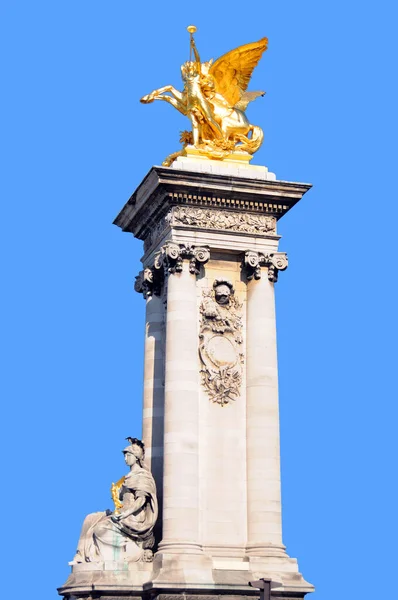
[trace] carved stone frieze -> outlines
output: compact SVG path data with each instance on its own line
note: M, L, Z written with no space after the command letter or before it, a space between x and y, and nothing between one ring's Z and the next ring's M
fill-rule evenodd
M261 266L268 267L268 280L274 283L278 280L278 272L286 269L288 265L288 258L286 253L278 252L267 254L259 253L252 251L247 251L245 254L243 266L246 272L247 280L257 279L257 280L261 278Z
M202 229L222 231L237 233L245 233L255 235L276 235L276 225L277 221L276 217L266 214L254 212L254 207L250 207L252 212L247 212L247 207L242 207L237 203L236 207L244 210L237 211L214 207L183 205L174 206L167 214L162 216L153 226L147 225L147 233L144 242L144 251L146 252L163 237L167 228L177 226L184 226Z
M183 225L200 228L224 231L239 232L254 234L276 234L276 218L272 216L261 214L253 214L245 212L236 212L229 210L224 210L208 208L202 208L191 206L179 206L174 208L172 214L169 218L171 225Z
M199 336L199 353L201 364L201 371L202 383L212 401L223 406L239 397L242 380L242 365L244 359L242 349L242 305L235 296L232 283L226 280L215 280L212 289L203 291L203 299L200 307L201 321Z
M150 230L144 241L144 251L147 252L150 247L158 240L162 237L162 235L167 227L171 221L171 210L166 215L161 218Z

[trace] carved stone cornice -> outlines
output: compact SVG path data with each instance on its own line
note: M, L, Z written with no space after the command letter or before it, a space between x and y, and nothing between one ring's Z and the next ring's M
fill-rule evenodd
M204 264L210 259L210 251L208 247L197 247L192 245L178 244L167 242L155 256L153 267L147 267L138 274L135 279L134 290L143 294L144 298L148 298L154 294L160 297L165 276L182 272L184 259L189 260L189 273L196 275L200 273L200 264Z
M268 280L274 283L278 280L278 272L286 269L288 265L288 258L286 253L282 252L276 252L268 254L259 253L251 251L247 251L245 254L243 266L246 272L246 276L248 281L252 280L253 278L257 280L261 278L261 267L268 267Z
M281 181L258 180L236 176L184 171L165 167L153 167L138 187L116 218L114 223L125 231L133 233L135 237L144 240L149 236L153 239L147 244L155 244L155 237L159 238L155 229L160 221L159 228L167 227L164 217L175 207L227 210L232 212L247 213L274 217L278 220L295 205L310 188L311 184Z

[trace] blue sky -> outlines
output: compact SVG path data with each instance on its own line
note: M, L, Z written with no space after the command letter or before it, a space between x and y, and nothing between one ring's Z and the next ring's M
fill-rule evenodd
M179 147L179 131L189 124L167 104L140 105L139 97L168 82L181 88L179 66L188 56L187 24L198 25L196 40L202 59L216 58L233 47L268 36L270 46L254 74L251 89L265 89L268 94L251 105L247 114L265 130L265 142L253 162L266 165L281 179L314 183L312 191L280 222L281 250L289 252L289 267L276 284L280 383L284 538L289 554L298 558L302 574L318 588L313 600L370 599L396 570L396 432L397 408L395 239L397 217L395 180L397 155L396 10L392 2L251 1L243 6L233 2L168 2L3 0L0 8L2 71L1 207L3 400L1 441L3 461L3 548L9 562L2 579L4 597L26 597L27 589L32 600L50 600L66 578L84 514L110 506L109 485L124 472L121 450L126 435L140 435L143 350L144 301L132 288L142 252L141 243L112 225L113 219L150 168Z

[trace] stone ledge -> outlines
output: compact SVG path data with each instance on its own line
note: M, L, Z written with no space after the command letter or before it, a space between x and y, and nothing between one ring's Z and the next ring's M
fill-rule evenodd
M172 163L171 168L184 171L188 171L235 176L251 179L266 180L276 180L275 174L268 171L268 168L264 166L246 164L240 161L232 160L216 160L203 157L185 156L180 156Z
M311 187L311 184L293 182L265 180L215 173L207 173L154 166L134 192L113 222L124 231L133 233L136 238L145 240L149 231L167 212L172 205L180 201L210 207L234 209L244 212L264 212L279 219L294 206Z

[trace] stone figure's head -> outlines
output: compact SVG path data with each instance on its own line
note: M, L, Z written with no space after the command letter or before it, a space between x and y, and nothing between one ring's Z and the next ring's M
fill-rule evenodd
M143 442L137 438L133 438L129 437L130 438L125 438L131 443L122 451L124 455L126 463L130 466L136 462L138 463L140 467L143 467L143 462L145 455L145 450ZM132 457L135 457L135 461L132 463Z
M213 287L215 295L215 299L218 304L222 306L228 306L230 301L230 296L234 293L234 289L232 283L227 280L214 280Z

